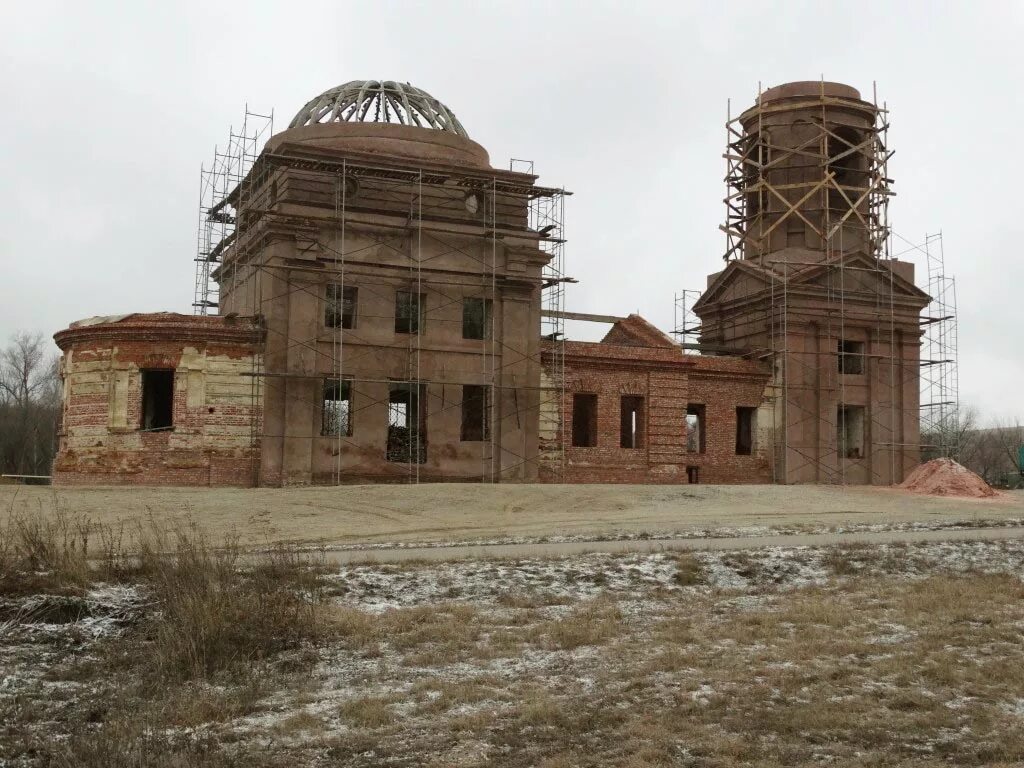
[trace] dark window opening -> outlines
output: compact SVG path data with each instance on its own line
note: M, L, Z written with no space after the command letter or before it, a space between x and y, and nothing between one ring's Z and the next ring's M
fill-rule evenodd
M462 335L464 339L484 340L491 337L491 300L477 297L465 297L463 301Z
M351 329L355 327L357 299L357 289L352 286L343 286L339 284L327 284L326 289L325 312L324 322L327 327L334 328Z
M842 374L862 374L864 365L864 343L845 340L838 340L838 371Z
M391 384L389 395L386 458L389 462L426 463L426 415L424 405L426 393L426 384Z
M322 411L322 435L335 436L352 436L351 411L351 382L347 380L335 380L325 380L323 388Z
M422 294L403 291L397 291L395 305L395 332L406 334L419 334L424 326L426 297Z
M704 404L687 404L686 419L686 442L687 452L705 454L705 420L706 408Z
M749 219L768 209L768 191L764 188L757 187L766 172L762 169L769 161L769 151L766 140L762 138L757 134L752 134L747 139L745 157L743 169L745 196L745 215Z
M641 448L643 441L643 406L644 398L639 396L625 395L621 397L620 447L631 449Z
M837 441L839 454L841 458L856 459L864 458L864 416L865 410L863 406L840 405L837 412Z
M597 443L597 394L573 394L572 428L572 447L595 447Z
M690 465L686 467L687 481L690 484L699 484L699 467Z
M754 422L756 409L752 407L745 407L741 406L736 408L736 438L735 453L738 455L751 455L753 447Z
M829 189L829 201L831 209L847 209L851 203L856 203L862 192L856 189L847 189L847 187L866 187L866 157L864 148L854 149L865 140L861 132L851 127L840 126L833 130L833 135L827 137L828 168L834 175L833 184L844 188L844 192L850 203L846 202L841 192L831 185Z
M462 408L461 441L482 441L490 438L490 387L477 385L462 385Z
M142 402L140 426L142 430L153 431L171 429L173 425L174 369L150 369L142 371Z

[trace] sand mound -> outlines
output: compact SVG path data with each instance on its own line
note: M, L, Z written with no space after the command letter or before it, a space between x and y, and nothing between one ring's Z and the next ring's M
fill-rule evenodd
M993 489L979 476L950 458L938 458L918 466L903 482L900 487L915 493L935 495L983 498L996 496L997 492Z

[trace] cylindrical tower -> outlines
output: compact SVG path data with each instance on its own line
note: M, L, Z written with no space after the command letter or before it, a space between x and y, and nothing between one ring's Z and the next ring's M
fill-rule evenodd
M861 98L859 91L847 85L829 82L804 81L784 84L762 92L754 105L729 123L727 223L729 242L725 259L746 258L767 262L823 260L842 253L860 252L877 257L885 234L884 205L889 193L884 164L888 155L882 140L879 107Z

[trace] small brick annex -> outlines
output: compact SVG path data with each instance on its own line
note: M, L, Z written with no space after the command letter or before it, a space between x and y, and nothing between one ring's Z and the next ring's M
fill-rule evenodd
M757 413L763 402L770 371L766 364L740 358L685 354L673 340L636 314L615 323L601 342L564 342L564 400L561 427L557 414L541 414L542 482L599 483L770 483L770 441L759 434ZM548 342L544 351L545 385L557 386L559 346ZM749 453L738 453L738 421L747 420ZM688 435L687 412L704 433ZM583 417L592 421L582 429L576 422ZM564 456L558 449L564 438Z
M52 472L56 485L109 485L252 486L255 455L252 425L260 414L252 377L243 375L253 369L254 356L261 354L262 330L248 322L232 317L154 313L92 318L74 323L54 336L62 352L63 405L59 449Z

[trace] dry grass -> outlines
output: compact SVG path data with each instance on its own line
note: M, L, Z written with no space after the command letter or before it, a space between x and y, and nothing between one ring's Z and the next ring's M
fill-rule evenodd
M388 696L365 696L345 702L340 708L340 713L344 721L352 725L363 728L373 729L386 727L394 721L394 714L392 707L396 699Z
M40 700L38 708L26 707L18 698L0 697L0 764L100 766L218 766L234 764L214 738L174 739L168 733L233 720L258 711L258 702L283 679L277 669L288 667L308 670L315 659L308 655L328 630L315 571L305 557L280 548L246 559L232 540L213 545L195 525L178 526L168 532L155 525L134 532L132 550L125 549L121 532L98 527L67 515L10 519L0 531L0 619L10 619L3 629L17 631L20 621L69 627L54 646L43 646L43 657L61 660L42 673L59 695ZM144 601L112 618L121 628L97 645L77 629L77 621L94 618L89 589L99 582L131 584ZM45 721L60 711L66 739L56 740L34 725ZM88 653L73 655L77 647L90 648Z
M545 648L563 650L571 650L586 646L600 645L619 635L622 629L622 615L613 600L606 597L584 603L572 610L567 616L535 625L525 636Z
M548 565L557 578L530 562L530 587L472 602L452 601L445 590L459 588L454 569L434 562L411 565L417 581L438 580L440 597L390 609L384 580L364 575L368 609L359 608L360 585L337 585L295 552L279 549L249 561L230 540L213 545L193 526L152 533L128 558L112 552L83 570L73 554L83 549L69 522L16 534L16 562L41 566L37 582L8 582L48 590L72 603L98 575L139 584L149 605L117 635L95 642L71 634L27 648L24 656L46 672L16 697L0 691L0 764L110 766L498 765L505 766L783 766L825 763L857 767L1024 764L1024 592L1020 562L1008 557L1003 573L953 572L912 547L793 552L789 558L758 552L713 555L583 558ZM746 586L732 590L708 586L728 567ZM819 577L794 579L792 574L812 560ZM323 582L340 596L328 601Z
M680 586L694 586L701 585L706 583L706 570L704 564L691 553L681 553L675 557L677 570L674 582Z
M322 628L319 595L302 562L279 551L265 554L244 570L240 565L241 552L232 540L214 548L194 525L166 534L157 530L142 539L138 554L139 575L144 578L161 610L146 626L152 642L143 650L148 668L162 677L181 680L209 678L223 672L247 673L253 665L286 650L317 641Z
M58 510L54 515L12 515L0 521L0 596L14 596L44 592L59 593L76 593L93 580L93 570L89 562L89 547L94 538L88 521L72 517Z

